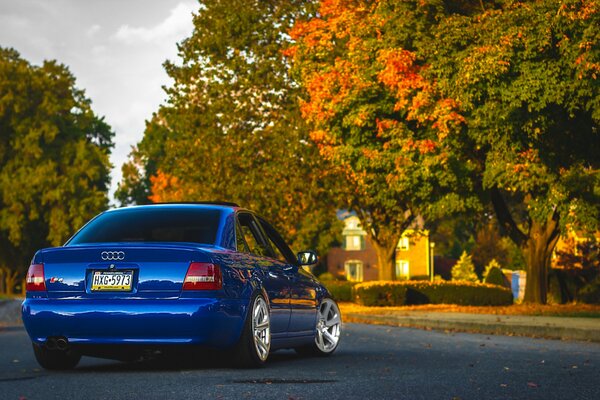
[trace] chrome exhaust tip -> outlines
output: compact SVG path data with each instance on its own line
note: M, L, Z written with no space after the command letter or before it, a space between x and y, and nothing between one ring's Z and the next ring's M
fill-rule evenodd
M66 338L59 338L57 339L56 340L56 347L57 349L62 351L67 350L68 346L68 342Z

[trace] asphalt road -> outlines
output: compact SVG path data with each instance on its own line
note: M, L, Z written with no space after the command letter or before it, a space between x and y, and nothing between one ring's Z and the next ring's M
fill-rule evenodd
M0 329L0 399L285 399L545 399L600 399L600 344L472 334L452 333L356 324L346 324L343 340L336 354L328 358L301 358L291 351L278 352L272 355L266 367L258 370L240 370L227 367L218 357L184 366L178 364L167 366L157 361L126 363L84 357L76 370L67 372L49 372L39 368L33 356L27 335L22 328Z

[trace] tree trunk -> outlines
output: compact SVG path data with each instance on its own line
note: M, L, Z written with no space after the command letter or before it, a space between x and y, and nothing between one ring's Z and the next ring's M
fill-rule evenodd
M547 302L548 272L552 253L559 237L559 212L555 209L545 221L530 220L528 231L523 232L513 218L507 204L498 188L492 188L490 191L492 203L502 232L510 237L513 242L521 249L527 264L526 284L524 302L544 304Z
M13 295L14 293L14 288L18 274L18 271L14 271L7 270L5 273L6 295Z
M4 268L0 267L0 294L6 294L5 288L5 284L4 275L5 275Z
M395 271L395 252L398 241L398 238L394 238L388 243L381 243L377 241L372 239L373 245L375 249L377 257L378 262L379 274L379 280L396 280Z
M550 219L543 223L532 221L528 239L525 246L522 249L527 265L527 271L524 303L531 303L546 304L547 300L548 278L548 274L552 253L558 240L558 223L554 220Z

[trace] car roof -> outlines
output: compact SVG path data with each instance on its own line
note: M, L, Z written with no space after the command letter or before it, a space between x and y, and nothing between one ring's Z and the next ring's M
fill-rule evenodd
M141 209L162 208L202 208L219 209L226 210L235 211L242 208L238 204L231 202L166 202L162 203L153 203L142 205L135 205L110 209L104 212L113 212L121 210L121 211Z
M215 205L231 207L239 208L240 207L237 203L224 201L197 201L193 202L166 202L147 204L150 205L159 205L163 204L170 205L176 205L180 204L189 205Z

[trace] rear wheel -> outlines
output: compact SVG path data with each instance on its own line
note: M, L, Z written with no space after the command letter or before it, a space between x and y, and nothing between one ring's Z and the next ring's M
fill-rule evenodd
M270 321L270 315L268 305L263 295L259 293L255 295L251 302L251 306L245 323L242 335L236 349L236 364L241 367L246 368L260 367L265 363L269 355L271 342Z
M329 356L337 349L341 336L341 331L342 323L340 310L336 302L330 298L324 298L321 303L318 309L315 340L311 345L302 347L295 348L297 353L303 355L308 355Z
M32 344L35 358L42 367L49 370L64 370L73 369L79 362L81 358L81 355L71 349L65 350L60 350L56 349L50 350L43 346L33 343Z

